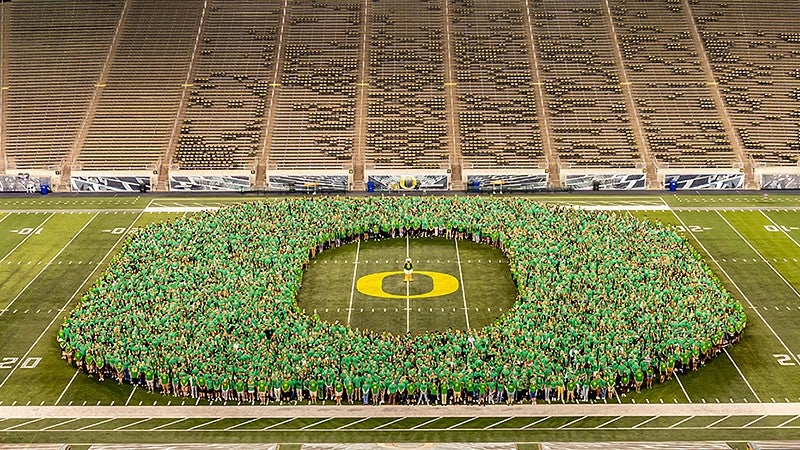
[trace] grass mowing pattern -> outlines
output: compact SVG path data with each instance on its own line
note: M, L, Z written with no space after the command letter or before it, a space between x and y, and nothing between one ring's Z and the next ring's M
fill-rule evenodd
M123 405L130 398L130 405L178 404L182 401L82 376L67 385L75 372L60 360L54 334L64 313L58 311L77 289L82 292L104 267L101 259L120 237L102 230L177 218L183 214L138 214L151 199L36 196L0 199L0 210L17 210L0 222L0 276L15 279L16 289L0 289L0 305L5 305L22 292L14 307L0 316L0 381L9 378L0 389L0 405L52 405L63 392L62 405ZM703 369L680 378L693 403L757 402L745 378L763 402L800 402L800 367L789 354L800 353L800 329L795 325L800 317L800 299L791 288L799 289L797 267L800 251L800 215L800 196L770 194L766 200L763 196L703 195L653 196L548 196L537 200L586 205L612 205L667 204L678 209L673 212L632 211L633 215L675 226L700 226L704 231L683 234L695 245L726 286L748 309L748 327L742 342L730 349L731 360L722 354ZM791 416L769 416L746 428L723 428L732 418L708 429L668 428L689 416L640 417L626 416L598 430L537 429L527 432L519 428L543 418L512 418L496 427L517 426L513 429L481 430L505 418L480 417L451 431L371 431L377 426L393 421L389 418L367 419L350 427L351 432L285 430L280 432L258 431L283 419L226 419L225 425L245 424L226 432L210 424L204 432L168 431L146 431L175 419L131 425L131 431L111 431L146 418L93 419L98 425L84 431L38 431L52 422L37 421L21 432L2 430L31 420L10 418L0 421L0 442L23 442L258 442L364 441L379 442L423 441L477 441L536 442L550 440L726 440L735 448L746 448L745 440L800 439L800 420ZM688 401L675 381L620 399L627 403L684 403ZM25 291L20 291L60 249L55 240L65 243L92 215L61 213L68 209L84 210L90 207L102 213ZM240 201L240 197L216 198L155 198L152 206L213 206ZM54 239L43 247L32 236L10 253L26 236L10 231L37 227L51 212L56 215L43 226L42 235ZM34 368L16 370L11 376L3 358L21 358L27 351L29 357L43 358ZM773 221L789 230L772 232L764 227ZM75 430L84 420L55 428ZM470 295L466 264L464 273L468 299ZM475 414L492 414L490 409L477 409ZM733 208L769 208L764 212ZM536 444L520 444L519 448L536 448ZM82 217L81 221L66 220L71 216ZM719 216L726 218L740 236ZM125 214L112 210L133 209ZM47 209L47 214L28 211ZM641 428L631 428L649 419ZM44 332L36 346L31 345ZM54 325L46 327L55 316ZM734 361L744 376L738 374Z

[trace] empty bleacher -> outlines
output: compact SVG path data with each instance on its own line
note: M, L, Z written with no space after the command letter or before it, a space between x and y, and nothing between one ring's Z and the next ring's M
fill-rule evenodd
M451 4L451 15L457 84L460 136L462 159L472 169L495 168L531 168L544 167L544 157L529 56L530 46L527 39L521 2L513 0L449 0Z
M275 51L283 4L283 0L214 0L208 10L189 101L182 125L174 160L181 169L250 169L263 143L263 128L268 93L273 80Z
M269 157L269 167L280 169L335 169L350 168L353 151L358 61L360 51L362 10L361 2L357 0L296 0L291 2L279 92L277 110Z
M544 169L547 157L568 167L638 168L644 153L673 168L738 168L741 145L749 157L764 165L797 165L800 151L800 7L784 0L529 0L530 18L524 0L145 0L15 0L1 5L8 19L3 139L9 169L58 169L76 159L75 170L155 169L162 162L181 169L267 169L339 170L353 167L355 141L364 154L365 169L442 169L462 162L465 169ZM689 13L704 45L698 47ZM266 151L269 165L254 163ZM551 135L554 153L542 142ZM532 18L533 44L526 28ZM545 108L537 103L541 86ZM356 118L357 111L365 111L365 122ZM548 129L540 130L542 114Z
M612 40L604 19L602 0L582 0L565 2L556 0L535 1L535 26L541 63L541 75L544 80L552 129L557 152L561 161L574 166L595 167L631 167L641 162L620 83L619 70L615 64Z
M79 169L144 169L156 167L169 144L174 127L194 46L203 9L203 0L129 0L129 12L121 33L107 81L79 157Z
M736 160L711 94L697 54L698 49L692 39L689 26L680 0L609 0L616 31L616 38L620 46L641 122L651 151L658 160L673 167L732 167Z
M70 151L82 126L123 7L123 2L78 2L62 0L23 0L3 4L6 14L10 14L8 82L6 117L6 150L10 165L18 169L38 169L57 170Z
M719 82L720 90L745 149L754 160L769 165L797 164L800 157L800 57L800 32L797 25L800 20L800 8L796 3L776 0L742 0L738 1L704 0L692 2L692 10L707 53Z
M447 132L445 104L443 53L443 3L439 0L378 1L371 3L368 116L366 159L366 167L397 169L403 168L438 169L448 165Z

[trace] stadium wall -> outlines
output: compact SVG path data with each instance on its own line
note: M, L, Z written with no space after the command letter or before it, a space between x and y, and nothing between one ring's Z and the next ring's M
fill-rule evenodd
M148 191L152 190L152 187L156 185L157 175L150 171L117 171L109 172L87 171L72 171L70 179L70 187L73 192L139 192L142 186Z
M680 169L669 168L659 170L658 177L661 186L665 189L669 189L671 181L676 181L678 190L729 190L743 189L745 184L745 175L742 169L734 168L696 168Z
M800 166L795 166L791 167L761 167L755 169L755 178L761 190L771 190L800 189Z
M385 192L388 191L410 191L414 190L431 191L447 191L450 187L450 174L445 170L430 171L420 170L397 171L391 170L383 170L385 171L365 172L365 176L367 191Z
M591 168L589 169L563 169L561 172L561 185L568 190L593 190L596 182L600 190L642 190L646 189L646 173L642 168L620 169L611 171L600 168Z
M525 171L465 171L464 176L466 190L472 192L524 192L539 191L547 189L549 178L549 174L547 170L527 170Z
M247 170L231 171L193 171L171 170L169 174L169 189L171 192L202 191L233 192L250 191L255 181L255 174L251 171Z
M316 171L312 172L296 171L267 171L267 186L270 191L291 193L292 192L345 192L349 190L352 184L351 175L348 170L340 170L336 171Z
M17 173L19 174L0 175L0 192L26 192L31 193L40 191L40 186L43 185L51 186L51 176L34 175L29 173Z

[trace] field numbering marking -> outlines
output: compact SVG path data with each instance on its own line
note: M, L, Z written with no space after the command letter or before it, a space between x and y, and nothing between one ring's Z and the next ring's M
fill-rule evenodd
M37 231L42 229L42 228L47 221L56 214L52 214L45 218L43 222L38 225L32 232L28 234L13 248L5 255L1 259L0 257L0 262L2 262L6 259L12 254L21 246L32 236L38 234Z
M717 210L717 213L721 219L725 222L746 245L762 259L762 261L766 263L775 274L779 276L784 283L791 289L798 298L800 298L800 294L792 284L763 256L732 224Z
M56 321L59 318L60 312L67 308L74 300L95 273L102 265L116 248L125 236L123 233L100 260L95 268L84 280L65 303L57 315L54 316L49 323L29 348L20 360L23 361L28 357L35 347L41 340L50 328ZM6 376L0 383L0 390L20 366L18 363ZM131 223L128 228L129 232L133 226L141 217L144 212L143 208Z
M0 316L14 304L41 275L74 241L94 220L100 213L96 214L74 234L70 240L65 244L61 248L51 260L43 267L36 274L10 302L6 305L4 309L0 310Z
M705 246L690 229L688 232L695 241L711 260L720 270L723 274L725 276L767 327L778 341L799 365L800 363L800 359L789 348L786 344L760 312L753 304L747 296L733 279L727 272L721 264L708 250ZM685 226L687 225L673 209L671 211L678 221Z

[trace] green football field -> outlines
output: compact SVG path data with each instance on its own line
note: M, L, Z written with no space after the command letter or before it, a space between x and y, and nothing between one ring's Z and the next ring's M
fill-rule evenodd
M469 241L460 241L442 238L405 238L364 241L325 251L313 260L304 274L302 288L299 293L298 303L307 313L316 314L324 320L348 324L354 328L387 331L393 334L418 333L438 330L479 328L489 324L512 306L516 298L516 288L512 280L507 261L501 251L495 248ZM406 257L411 257L416 274L412 282L407 283L403 281L402 267Z
M255 199L251 197L32 196L0 198L0 442L66 442L85 445L95 442L268 442L290 444L313 442L491 441L520 443L520 449L541 441L661 440L722 440L739 449L750 439L800 439L800 196L795 195L565 195L543 194L530 200L608 210L666 224L688 238L749 313L745 338L701 369L637 394L633 393L608 405L523 405L516 407L368 408L226 406L161 395L80 374L61 360L54 334L79 297L99 275L129 233L150 223L172 220L197 211ZM503 314L516 298L505 258L496 249L466 241L422 238L399 238L350 244L324 252L309 264L298 301L301 308L324 319L394 333L483 326ZM415 282L403 283L401 271L406 254L414 260ZM442 296L424 296L443 287L454 290Z

